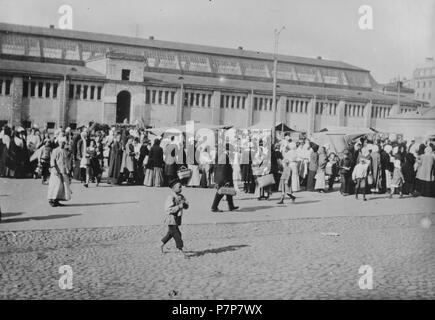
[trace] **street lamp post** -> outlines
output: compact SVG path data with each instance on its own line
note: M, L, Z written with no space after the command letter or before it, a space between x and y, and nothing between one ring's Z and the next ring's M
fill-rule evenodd
M272 100L273 106L273 119L272 134L272 138L274 142L275 136L275 131L276 121L277 111L276 96L277 76L277 62L278 64L277 57L279 35L281 32L285 27L284 25L280 30L275 29L274 32L275 39L274 44L274 59L273 80L273 102Z
M398 78L397 86L398 88L397 93L397 97L398 111L396 112L400 113L400 89L401 85L400 76Z

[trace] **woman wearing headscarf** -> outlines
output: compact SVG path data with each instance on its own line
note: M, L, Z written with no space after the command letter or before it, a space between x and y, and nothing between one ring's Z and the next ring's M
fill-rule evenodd
M378 181L378 183L379 193L384 194L387 190L386 175L386 171L390 162L390 157L388 153L379 145L378 148L379 148L380 162L380 174L379 172L380 186Z
M121 169L122 157L123 153L121 141L121 133L116 133L113 141L110 148L109 157L108 179L108 183L113 185L121 183L120 179L121 175L120 173Z
M134 179L135 161L136 161L135 156L135 152L133 142L133 136L129 135L127 139L127 143L125 145L122 161L121 166L121 172L125 181L126 179L128 184L132 184L134 183Z
M192 187L198 187L200 186L201 178L200 173L199 164L195 156L193 156L193 159L187 159L188 165L187 163L187 168L191 171L191 175L188 181L187 186ZM190 143L193 144L194 155L196 154L196 150L195 141L191 140Z
M339 174L339 158L334 152L330 152L328 156L328 159L325 170L326 175L328 175L328 191L333 191L333 186L336 178Z
M175 142L175 136L171 136L170 141L171 139L171 142L165 146L164 155L164 162L163 173L167 184L168 183L177 178L177 159L179 151L179 147L178 146Z
M370 159L371 157L371 167L370 169L372 173L373 179L373 183L371 187L371 192L378 193L382 189L381 160L378 145L372 145L371 150Z
M102 171L102 170L99 159L100 152L97 146L97 145L96 141L92 139L88 148L87 149L87 153L89 157L90 161L89 167L90 169L90 174L92 174L92 177L96 179L96 186L98 187L101 181Z
M287 153L287 157L289 161L290 172L290 176L289 183L291 187L291 193L300 191L299 171L298 170L298 162L297 148L296 143L292 142L289 145L289 152ZM294 196L290 198L294 199L293 198Z
M416 174L414 168L415 162L415 158L413 154L411 153L406 153L404 163L402 167L402 173L404 178L403 193L403 194L407 195L410 194L414 194L415 178Z
M9 159L8 154L10 145L11 137L11 130L8 126L4 126L0 137L0 150L1 148L0 157L0 177L8 177L9 175L9 165L8 167Z
M350 195L351 191L352 172L353 172L352 166L352 162L350 156L351 152L347 149L345 149L343 153L343 157L340 161L339 164L340 182L341 184L340 188L340 192L343 196L347 196Z
M424 151L424 154L419 156L417 159L417 166L418 166L417 170L415 187L418 194L427 197L434 197L434 161L435 157L431 147L427 146Z
M386 186L385 184L386 189L390 189L391 187L392 177L394 169L394 157L393 159L391 152L392 154L393 147L390 145L388 144L384 146L384 150L386 153L385 159L386 163L385 175L386 177Z
M281 196L280 200L277 204L283 204L286 195L288 195L294 203L296 197L292 193L293 191L297 191L300 189L294 190L292 188L294 184L297 189L299 186L299 176L297 172L297 167L296 163L297 155L291 142L285 146L283 150L282 169L282 174L280 178L279 191L281 191ZM297 182L293 182L296 178Z
M52 207L65 206L58 201L66 201L70 200L71 196L69 175L70 171L68 156L68 152L64 149L67 142L65 137L58 138L58 147L53 150L50 161L51 171L48 188L48 193L47 197L49 201L49 203Z
M318 167L315 178L316 180L314 189L319 192L324 193L325 191L326 186L325 179L325 170L327 162L327 157L325 147L321 146L319 149L318 163Z
M29 155L28 152L26 140L26 136L24 128L19 127L12 137L9 148L9 152L14 160L13 169L13 173L12 177L17 178L25 178L30 169Z
M310 160L310 156L312 151L310 148L310 144L308 140L306 140L304 144L301 144L297 151L299 160L299 167L298 169L300 181L300 186L304 186L307 187L308 165Z
M271 160L267 153L268 151L264 146L263 148L263 143L260 139L258 151L255 154L252 165L253 165L252 169L254 177L257 179L270 173L271 165ZM271 194L271 186L264 187L258 187L259 195L258 200L268 200Z
M314 191L315 187L315 177L319 167L319 153L318 155L319 146L314 144L312 146L312 151L310 155L310 158L308 166L307 188L307 191Z

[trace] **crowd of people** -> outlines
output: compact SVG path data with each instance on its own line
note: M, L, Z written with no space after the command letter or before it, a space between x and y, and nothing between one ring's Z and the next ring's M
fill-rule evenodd
M361 194L364 201L369 193L388 193L391 198L397 193L401 197L405 195L435 197L434 171L435 147L432 143L417 144L413 141L392 141L378 138L372 139L364 137L351 142L343 152L337 153L327 144L320 146L306 138L293 141L287 133L282 140L272 143L270 136L243 134L231 141L224 141L222 149L208 147L200 141L191 139L181 139L175 135L150 139L148 130L124 127L101 128L91 123L89 127L83 127L76 130L61 129L51 134L44 130L4 126L0 134L0 176L10 178L40 178L43 184L49 184L49 203L53 206L61 206L60 201L70 199L69 182L71 178L80 181L86 189L93 183L98 187L105 171L106 183L114 185L142 185L150 187L164 187L178 177L183 186L198 188L233 188L239 192L255 194L259 201L270 199L271 194L277 191L280 195L279 204L283 204L287 196L295 202L295 192L302 190L324 193L334 191L334 184L339 182L341 195L346 196L354 194L356 198ZM215 212L220 212L218 205L226 194L229 210L237 210L230 192L217 192L211 208ZM189 146L195 155L189 160Z

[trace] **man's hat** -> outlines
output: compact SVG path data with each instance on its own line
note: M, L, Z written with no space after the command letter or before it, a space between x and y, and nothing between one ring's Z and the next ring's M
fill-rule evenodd
M176 178L174 179L169 182L169 188L173 188L177 183L181 183L180 179Z

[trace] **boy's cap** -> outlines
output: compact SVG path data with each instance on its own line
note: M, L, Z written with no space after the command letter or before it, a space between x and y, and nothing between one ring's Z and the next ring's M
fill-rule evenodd
M181 183L180 179L177 178L172 180L169 182L169 188L173 189L172 188L178 183Z

